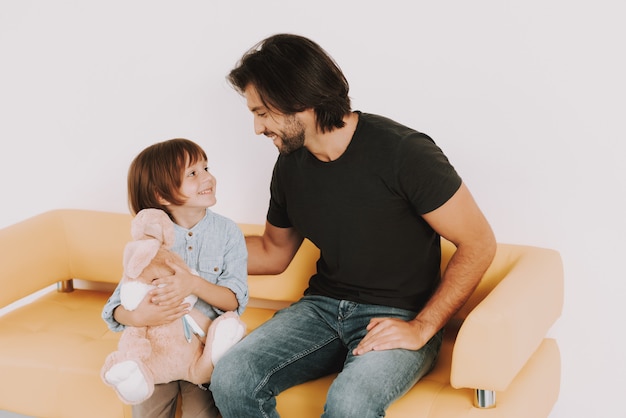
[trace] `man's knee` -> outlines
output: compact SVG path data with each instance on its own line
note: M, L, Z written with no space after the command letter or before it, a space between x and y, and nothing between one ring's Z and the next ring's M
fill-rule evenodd
M231 353L227 353L215 365L210 384L210 389L215 398L219 398L222 394L232 394L234 390L240 389L245 384L239 376L242 368L240 363L235 356L231 355Z
M324 417L333 418L356 417L365 418L384 417L386 408L389 403L381 401L380 393L371 393L368 391L355 390L353 386L351 390L338 388L335 390L331 389L328 394L326 404L324 408Z

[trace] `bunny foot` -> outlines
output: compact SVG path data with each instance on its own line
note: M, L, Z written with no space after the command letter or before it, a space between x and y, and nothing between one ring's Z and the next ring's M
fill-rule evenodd
M136 404L141 402L146 399L151 395L151 391L147 382L139 366L135 361L128 360L119 363L111 367L104 375L105 381L115 388L121 398L128 404Z
M213 364L216 364L219 359L223 356L225 352L243 338L246 329L246 325L239 318L234 312L227 312L215 320L208 332L212 333L211 357Z

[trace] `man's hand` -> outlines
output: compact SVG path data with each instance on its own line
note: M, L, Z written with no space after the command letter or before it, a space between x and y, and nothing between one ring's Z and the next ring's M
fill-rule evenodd
M353 352L354 355L361 355L371 351L378 351L398 348L412 350L417 350L423 347L432 336L427 336L423 327L416 321L407 321L395 318L372 318L367 327L368 332Z

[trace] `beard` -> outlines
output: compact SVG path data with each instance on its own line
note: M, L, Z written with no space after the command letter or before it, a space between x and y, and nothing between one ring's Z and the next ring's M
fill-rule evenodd
M303 147L305 140L305 130L304 126L300 121L296 119L295 115L291 115L286 122L285 130L281 134L281 145L277 148L281 154L289 154Z

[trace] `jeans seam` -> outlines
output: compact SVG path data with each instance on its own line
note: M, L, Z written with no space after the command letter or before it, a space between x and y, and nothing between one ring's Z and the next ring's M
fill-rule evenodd
M259 409L263 416L269 418L268 416L262 408L262 404L263 400L257 397L257 395L270 379L277 371L281 370L300 359L301 359L327 345L333 341L337 340L339 338L336 336L330 338L315 346L308 350L303 351L276 366L269 371L259 383L255 389L253 393L254 397L258 399ZM273 393L274 397L278 395Z

